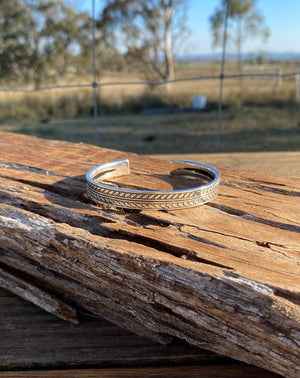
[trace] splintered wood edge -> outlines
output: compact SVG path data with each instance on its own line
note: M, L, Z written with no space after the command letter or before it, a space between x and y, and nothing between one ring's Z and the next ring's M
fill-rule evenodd
M63 301L47 292L42 290L38 287L25 279L22 279L15 275L20 273L18 272L10 273L0 267L0 286L42 308L46 311L55 315L64 320L69 321L75 324L79 324L77 316L77 311L73 308L65 303Z

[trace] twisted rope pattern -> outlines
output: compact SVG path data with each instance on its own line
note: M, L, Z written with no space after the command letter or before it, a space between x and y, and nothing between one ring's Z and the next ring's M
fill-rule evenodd
M101 166L95 168L88 172L87 177L87 194L94 202L119 207L133 209L148 209L159 210L180 209L193 207L201 205L210 201L218 195L220 178L218 172L212 167L202 164L194 162L178 160L179 164L186 164L198 168L202 167L214 173L214 178L212 178L210 183L197 187L189 189L169 191L161 191L137 190L117 188L97 182L93 179L94 175L101 178L101 174L96 174L99 170L101 173ZM111 165L105 164L106 171ZM103 169L103 175L107 172ZM116 162L112 162L116 167ZM110 177L114 177L113 173Z

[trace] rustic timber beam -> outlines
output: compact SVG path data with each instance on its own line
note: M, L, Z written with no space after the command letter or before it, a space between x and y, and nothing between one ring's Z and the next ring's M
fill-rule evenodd
M76 310L84 310L103 317L124 328L166 344L175 336L197 346L265 368L288 377L298 377L300 362L300 270L299 266L300 226L300 180L221 169L220 195L211 203L192 209L165 211L147 211L127 210L93 205L86 196L85 173L92 167L102 163L130 157L132 174L112 181L133 188L144 188L150 190L168 190L192 183L168 175L168 163L123 152L97 148L89 145L50 141L7 133L0 134L0 285L65 319L76 322Z

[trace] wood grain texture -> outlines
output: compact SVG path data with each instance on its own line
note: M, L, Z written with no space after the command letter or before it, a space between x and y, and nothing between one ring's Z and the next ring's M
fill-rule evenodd
M300 178L300 151L281 151L272 152L269 151L265 152L249 152L219 153L197 154L164 154L150 155L148 156L166 160L173 158L201 161L206 161L208 164L222 168L228 168L242 170L249 170L267 174L278 175L293 178Z
M79 313L80 323L76 325L62 320L1 288L0 290L0 377L75 377L138 376L142 377L153 376L219 376L234 377L238 376L247 377L277 377L279 376L254 366L245 364L190 345L180 340L175 340L167 345L159 344L118 327L100 317Z
M80 324L76 325L63 321L26 301L0 288L0 370L26 370L49 369L54 370L72 368L121 368L150 366L190 364L207 365L217 364L232 365L236 362L226 358L190 345L178 339L167 346L159 344L118 327L100 317L92 316L88 314L79 313ZM245 365L241 363L240 368Z
M0 373L0 377L11 378L95 378L116 378L151 377L176 378L185 377L194 378L198 377L205 378L242 378L275 378L279 376L269 372L265 372L262 374L261 369L252 366L250 367L228 366L188 366L166 367L137 368L101 369L103 370L96 369L76 370L32 371L10 372Z
M166 162L117 151L106 150L87 145L50 141L0 132L0 253L1 281L6 288L27 298L52 312L76 322L73 312L79 309L99 315L122 327L162 343L169 343L174 336L197 346L259 366L289 377L298 377L300 363L299 256L300 234L299 203L300 181L248 172L221 170L220 195L211 203L198 208L173 211L134 211L95 206L86 198L84 175L89 168L104 162L126 158L131 160L132 175L113 180L129 187L166 190L192 184L169 176ZM8 287L8 275L13 285ZM41 301L41 291L46 294Z

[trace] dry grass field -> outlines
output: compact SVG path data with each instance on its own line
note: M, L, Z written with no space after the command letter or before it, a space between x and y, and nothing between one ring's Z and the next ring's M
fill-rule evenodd
M216 152L217 109L219 90L219 79L200 80L183 81L172 84L170 91L166 92L162 86L152 87L142 84L102 86L98 90L98 100L99 110L98 131L100 146L141 153L195 153ZM300 104L295 101L295 78L291 77L280 80L273 77L225 79L224 84L221 149L226 152L261 151L294 151L300 149ZM0 129L34 135L41 137L91 143L95 143L95 128L93 115L93 93L91 88L55 89L28 94L12 92L0 92ZM190 64L181 65L176 72L176 78L190 78L202 76L218 75L220 67L216 64ZM142 115L144 109L170 108L175 109L190 108L193 95L205 95L207 99L207 110L200 112L177 112L166 114ZM134 82L142 80L135 74L106 72L100 80L101 84ZM278 66L271 66L264 70L260 67L245 68L245 72L278 72ZM69 83L89 83L91 78L70 78ZM284 73L296 71L298 66L286 65L279 70ZM237 74L235 66L229 65L225 74Z

